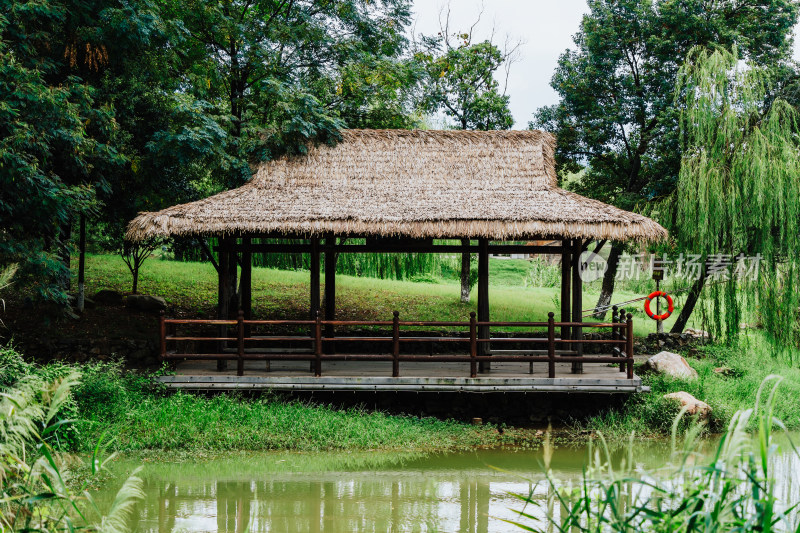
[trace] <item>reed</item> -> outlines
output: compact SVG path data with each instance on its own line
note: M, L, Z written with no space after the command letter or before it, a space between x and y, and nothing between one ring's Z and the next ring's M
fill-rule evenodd
M553 451L548 437L545 446L545 498L536 488L528 494L515 494L524 505L516 520L508 521L526 531L591 532L615 532L642 531L665 532L699 532L800 531L796 503L781 497L773 473L778 446L773 435L773 427L785 432L783 424L772 415L776 392L782 377L770 376L762 382L753 408L737 411L709 459L699 459L703 424L697 421L681 435L679 429L686 412L682 410L673 423L671 440L672 460L657 470L646 470L638 465L634 454L635 434L631 434L623 462L615 465L609 446L600 434L596 446L590 447L589 465L579 481L558 480L548 465ZM787 432L786 441L793 454L800 456ZM747 430L753 423L757 429L754 435Z

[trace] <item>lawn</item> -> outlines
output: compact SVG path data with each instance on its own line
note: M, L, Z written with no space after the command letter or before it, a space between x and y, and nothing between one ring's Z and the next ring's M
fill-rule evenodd
M477 299L474 291L469 305L459 302L459 286L457 281L444 279L437 282L411 282L339 275L337 279L337 319L390 319L393 310L401 311L401 319L455 321L468 319L470 311L477 311ZM139 292L163 296L169 304L196 315L213 315L217 297L217 274L209 263L179 262L153 257L145 263L140 273ZM558 313L560 293L558 288L530 286L529 261L492 258L490 262L490 307L492 321L545 321L550 310ZM309 304L309 272L253 268L253 311L256 318L306 318ZM86 265L87 295L102 289L130 290L131 276L122 260L116 255L88 255ZM642 336L655 331L655 323L644 315L641 302L625 307L634 313L635 334ZM595 284L584 290L584 309L592 306L599 295ZM626 301L646 294L620 290L614 296L614 302ZM665 324L667 330L677 316L677 312Z

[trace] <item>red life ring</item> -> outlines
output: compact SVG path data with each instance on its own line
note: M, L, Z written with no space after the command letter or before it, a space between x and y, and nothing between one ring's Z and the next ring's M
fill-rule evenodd
M655 291L646 298L644 308L647 315L654 320L665 320L671 315L674 310L674 306L672 298L668 294L663 291ZM667 311L659 315L655 315L651 310L650 305L652 300L659 297L665 297L667 301L668 307Z

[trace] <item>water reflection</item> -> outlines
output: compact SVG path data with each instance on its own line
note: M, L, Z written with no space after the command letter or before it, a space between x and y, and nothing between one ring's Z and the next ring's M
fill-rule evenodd
M501 519L517 520L522 505L511 493L531 494L542 503L541 507L528 507L525 511L537 515L559 513L559 506L548 496L546 484L535 482L541 479L541 453L537 451L487 450L477 452L437 455L371 453L353 454L242 454L206 461L147 465L141 474L145 482L146 500L139 505L137 531L150 532L192 531L251 532L399 532L458 531L468 533L520 531ZM586 457L586 449L567 448L556 451L552 467L561 479L580 476ZM800 470L796 455L786 454L775 458L775 472L782 475L779 491L786 501L800 501L789 474ZM666 460L665 444L642 445L636 454L645 460L647 468L656 468ZM109 503L116 489L112 483L98 498ZM120 473L130 471L136 462L122 462L115 467Z

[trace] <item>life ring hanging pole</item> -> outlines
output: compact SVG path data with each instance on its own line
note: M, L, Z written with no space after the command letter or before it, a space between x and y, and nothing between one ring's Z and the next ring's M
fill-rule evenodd
M653 320L662 321L667 319L674 312L674 304L672 299L665 291L655 291L648 296L645 300L644 308L647 315ZM667 300L668 308L666 312L658 315L654 314L651 309L651 301L659 297L663 297Z

